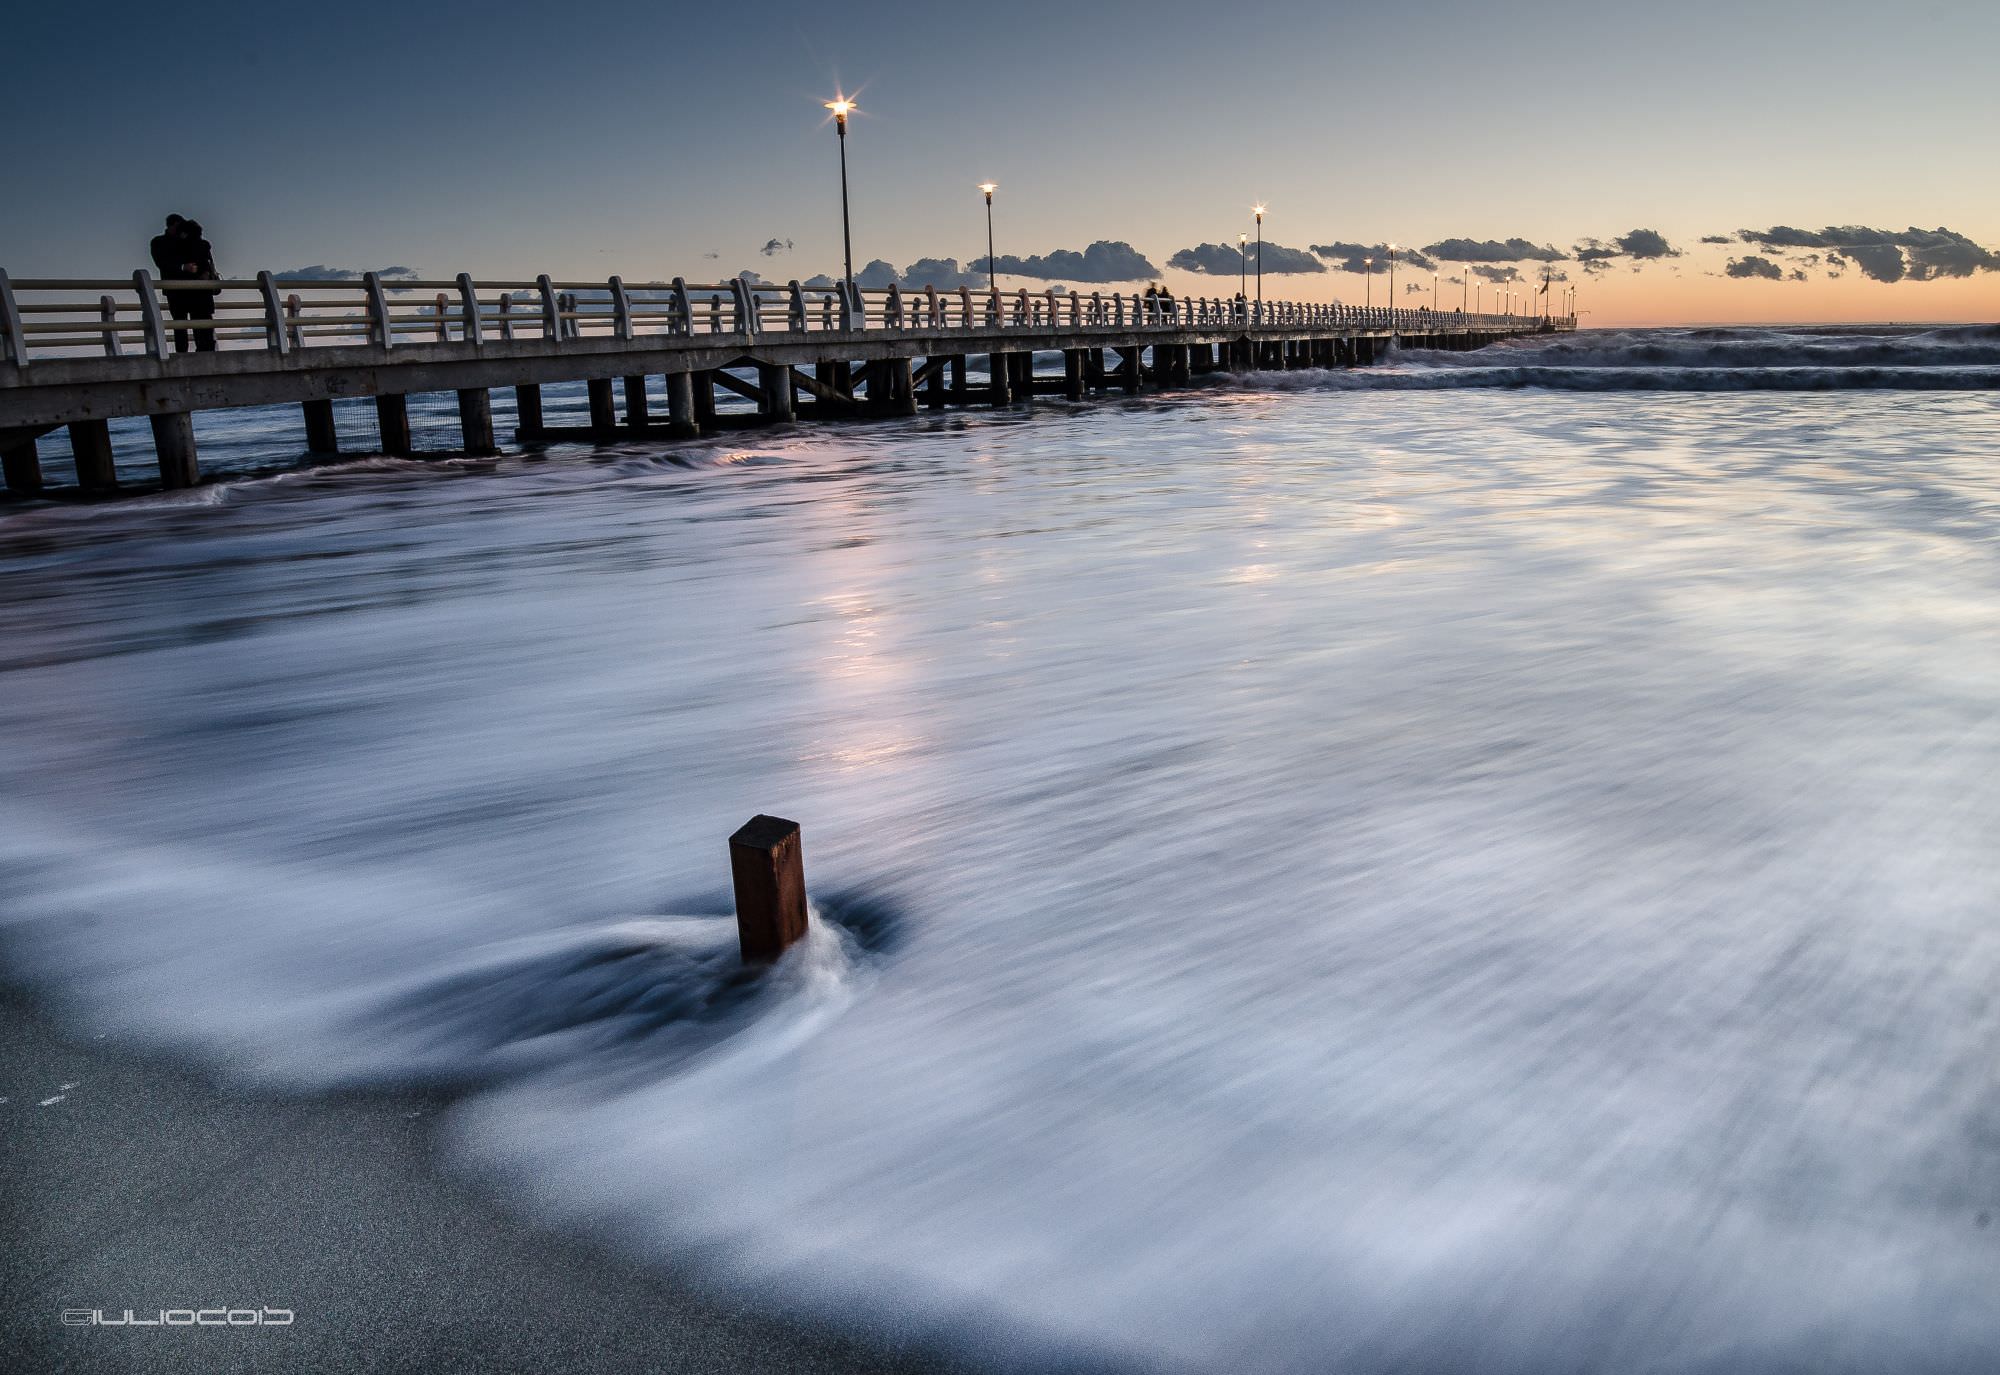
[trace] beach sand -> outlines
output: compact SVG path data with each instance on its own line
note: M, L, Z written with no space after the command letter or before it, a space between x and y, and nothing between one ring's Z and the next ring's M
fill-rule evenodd
M953 1369L938 1353L867 1346L840 1334L730 1305L689 1282L526 1227L436 1166L433 1130L444 1100L392 1093L291 1100L243 1094L182 1066L119 1051L85 1027L58 1026L17 989L0 988L0 1336L0 1371L597 1371L890 1372ZM64 1324L64 1310L147 1310L263 1306L294 1311L291 1326L117 1327Z

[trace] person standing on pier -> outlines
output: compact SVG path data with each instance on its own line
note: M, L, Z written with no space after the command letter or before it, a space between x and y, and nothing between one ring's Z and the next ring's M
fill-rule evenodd
M154 237L149 247L154 264L162 281L219 280L211 247L202 235L200 224L173 213L166 217L164 233ZM216 288L197 290L169 290L165 292L169 313L176 322L214 319ZM201 351L214 351L217 343L213 329L174 329L175 352L188 352L192 333L192 348Z

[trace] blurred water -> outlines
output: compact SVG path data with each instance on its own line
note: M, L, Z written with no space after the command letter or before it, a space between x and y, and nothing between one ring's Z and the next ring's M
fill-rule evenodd
M1304 373L1182 397L505 459L493 472L375 459L105 507L36 509L0 519L0 913L11 962L125 1029L283 1085L439 1075L485 1085L453 1117L454 1156L536 1211L868 1329L942 1324L1003 1363L1091 1353L1167 1370L1959 1370L2000 1360L1996 1049L2000 623L1996 401L1986 393L1689 394L1367 390ZM757 810L801 820L812 895L830 921L765 985L731 975L725 836Z

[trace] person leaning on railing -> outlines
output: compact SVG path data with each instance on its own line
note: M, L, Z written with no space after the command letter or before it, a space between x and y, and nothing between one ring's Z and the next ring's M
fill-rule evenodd
M165 217L166 232L152 239L149 251L162 281L220 281L210 244L203 238L201 224L175 214ZM176 321L213 321L218 288L166 290L165 295L170 315ZM215 351L217 344L214 328L174 329L175 352L188 352L192 333L192 347L200 351Z

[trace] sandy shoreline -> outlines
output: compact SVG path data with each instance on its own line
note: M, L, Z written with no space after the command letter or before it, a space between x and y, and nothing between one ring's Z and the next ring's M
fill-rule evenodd
M442 1101L403 1094L350 1095L330 1100L279 1100L242 1093L185 1069L60 1030L16 988L0 988L0 1360L0 1369L30 1371L422 1370L427 1371L923 1371L955 1368L934 1352L883 1350L822 1329L727 1305L684 1281L527 1228L433 1166L432 1123ZM291 1326L128 1328L64 1325L64 1309L157 1310L223 1305L294 1310Z

